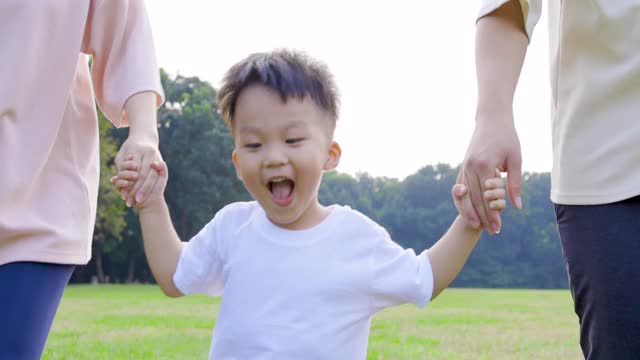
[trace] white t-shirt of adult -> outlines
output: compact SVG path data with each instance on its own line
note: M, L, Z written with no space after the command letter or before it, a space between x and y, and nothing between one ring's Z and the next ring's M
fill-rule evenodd
M550 47L552 136L553 148L553 166L551 174L551 199L556 203L570 205L592 205L616 202L640 195L640 0L549 0L549 43ZM520 0L527 33L530 39L542 11L542 0ZM482 0L482 7L479 15L484 16L503 4L508 0Z
M423 308L429 301L433 290L433 275L426 251L417 256L412 249L404 250L392 240L384 229L362 214L345 206L334 205L328 217L317 226L304 230L286 230L273 225L257 202L230 204L217 213L213 220L184 246L174 277L174 283L183 294L205 294L222 297L210 352L210 359L365 359L371 318L374 313L388 306L411 303Z

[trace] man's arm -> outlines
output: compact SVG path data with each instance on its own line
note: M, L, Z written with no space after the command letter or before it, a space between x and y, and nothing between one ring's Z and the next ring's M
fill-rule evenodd
M476 30L476 68L478 88L478 100L477 109L480 120L484 114L491 116L496 113L512 107L513 98L524 60L528 43L522 12L520 7L519 0L511 0L494 11L478 20Z
M478 87L478 100L476 116L476 126L458 177L458 183L463 183L468 187L470 196L462 203L462 216L475 226L483 226L492 235L502 226L498 212L486 208L481 198L483 182L492 176L495 168L508 173L508 186L510 199L517 208L522 208L521 193L521 158L520 145L514 125L512 106L515 90L524 60L528 43L522 12L518 0L511 0L478 21L476 33L476 67Z

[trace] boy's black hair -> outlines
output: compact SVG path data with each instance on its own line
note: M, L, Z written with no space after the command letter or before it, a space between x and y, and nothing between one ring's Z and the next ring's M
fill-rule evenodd
M308 96L331 117L333 130L338 117L339 97L333 78L326 65L311 58L302 52L283 49L265 53L254 53L232 66L225 75L217 95L217 101L218 107L226 124L232 129L236 104L240 94L248 85L261 84L278 92L284 103L293 96L301 100Z

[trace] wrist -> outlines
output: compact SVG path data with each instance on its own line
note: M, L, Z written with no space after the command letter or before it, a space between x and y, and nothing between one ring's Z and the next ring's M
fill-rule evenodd
M140 216L161 212L168 211L168 206L166 203L164 196L158 196L160 197L146 198L142 203L137 205L136 207L138 211Z
M157 95L151 91L143 91L133 95L125 102L125 110L129 124L129 138L136 139L140 139L146 141L158 142L157 113Z
M463 231L474 234L478 234L482 233L483 229L480 225L480 227L475 227L468 221L463 217L459 214L454 222L459 223L463 230Z
M131 125L129 131L128 138L126 139L140 143L150 143L158 147L159 141L159 135L156 127L147 127L139 128L135 126Z
M510 102L505 102L501 103L479 104L476 110L476 114L475 119L477 124L506 123L513 124L513 109Z

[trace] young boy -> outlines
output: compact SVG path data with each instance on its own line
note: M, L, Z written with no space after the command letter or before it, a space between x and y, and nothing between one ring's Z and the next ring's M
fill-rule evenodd
M153 167L158 173L158 182L146 201L138 205L147 259L158 283L167 296L201 293L222 297L210 354L210 359L365 359L371 316L387 306L409 303L422 307L446 288L459 272L482 232L458 217L448 231L432 248L418 255L397 245L383 228L362 214L346 206L323 206L318 201L317 194L323 172L337 168L341 154L340 146L332 139L338 112L337 92L331 76L324 66L299 53L286 51L250 55L229 70L218 93L218 105L227 124L231 129L235 145L232 157L238 177L256 201L231 204L225 207L189 242L183 244L175 233L163 195L168 175L165 164L154 163ZM486 206L500 211L505 207L503 183L498 174L485 185ZM113 180L119 188L128 186L137 165L132 163ZM453 190L456 206L465 199L466 189L456 186Z

